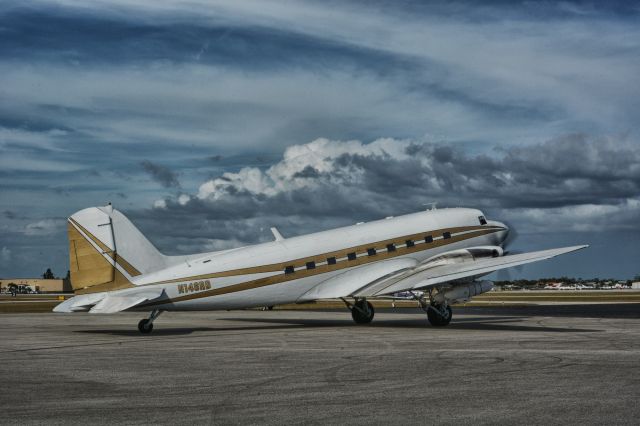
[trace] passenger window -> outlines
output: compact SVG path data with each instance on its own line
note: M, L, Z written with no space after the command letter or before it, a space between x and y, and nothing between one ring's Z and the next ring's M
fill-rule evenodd
M444 232L443 234L443 238L446 239L450 239L451 237L451 233L449 232Z
M481 225L486 225L487 223L486 218L483 216L479 216L478 218Z
M426 237L425 235L425 243L432 243L433 241L433 237L431 235L427 235Z
M392 252L396 251L396 248L394 244L387 244L386 247L388 252Z
M285 274L290 274L294 273L294 266L286 266L285 270Z
M306 268L309 269L315 269L316 266L314 261L309 261L311 262L306 262Z
M406 240L406 247L414 247L415 243L411 240Z
M367 254L370 256L376 255L376 249L374 248L370 248L368 249L367 250Z
M336 257L330 257L328 258L327 259L327 264L330 265L335 265L336 263Z
M347 257L349 261L354 260L356 259L356 253L354 252L350 253L348 253Z

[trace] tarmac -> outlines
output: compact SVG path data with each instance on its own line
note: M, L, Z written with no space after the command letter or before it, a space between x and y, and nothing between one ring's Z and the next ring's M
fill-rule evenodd
M441 329L427 325L425 315L417 309L378 309L372 325L356 326L345 309L316 311L231 311L192 313L164 313L155 323L152 335L140 335L136 326L143 313L107 315L75 314L2 314L0 318L0 423L5 424L285 424L637 424L640 411L640 304L602 304L555 306L457 307L451 325Z

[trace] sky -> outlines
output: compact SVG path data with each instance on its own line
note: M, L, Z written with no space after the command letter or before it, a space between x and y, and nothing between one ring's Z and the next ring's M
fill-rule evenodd
M640 6L632 2L499 2L325 1L75 1L6 1L0 2L0 277L37 277L48 267L62 277L68 268L66 218L79 209L111 203L129 217L164 254L180 254L209 251L272 240L268 227L277 226L286 237L424 209L426 203L437 202L439 207L474 207L518 230L512 250L530 250L589 243L589 249L510 272L511 279L555 276L633 278L640 270Z

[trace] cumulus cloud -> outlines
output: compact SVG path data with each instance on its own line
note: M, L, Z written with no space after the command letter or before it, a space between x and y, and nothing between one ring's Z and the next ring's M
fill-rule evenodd
M406 140L380 139L368 144L357 141L344 142L319 139L307 144L289 147L280 161L265 170L254 167L246 167L237 172L227 172L202 184L198 192L198 199L211 201L229 197L239 198L243 196L273 198L306 190L310 192L323 188L332 188L338 193L345 188L353 188L357 194L383 195L393 198L435 197L449 203L470 201L486 205L498 203L501 207L547 207L579 204L615 202L640 195L640 146L608 137L596 139L576 134L553 139L540 144L500 149L493 157L485 154L471 155L452 146Z
M153 163L149 160L145 160L140 163L145 172L147 172L152 179L159 183L166 188L177 188L181 186L179 182L176 174L168 168L164 166L157 164Z
M180 222L185 216L198 217L198 221L189 221L189 229L176 223L164 238L193 236L249 242L270 237L264 229L277 224L293 234L418 210L427 202L438 201L441 206L478 206L497 219L510 219L526 232L599 231L635 229L640 218L640 149L636 144L609 138L595 138L574 134L527 146L499 148L492 154L471 154L447 145L386 138L367 144L357 141L340 141L321 139L287 148L280 161L267 168L245 167L235 172L226 172L201 184L196 195L158 200L146 219L156 217L156 223ZM204 241L196 241L197 247L203 247Z
M167 205L166 200L162 199L160 199L154 201L153 206L155 208L161 209L166 208Z
M366 146L361 141L334 141L322 138L307 144L288 147L285 151L282 160L270 167L265 171L255 167L244 167L238 173L228 172L218 178L210 180L200 186L198 193L199 199L211 199L216 200L229 193L245 192L254 195L274 196L280 193L289 192L307 187L316 187L322 183L330 183L333 179L338 185L344 178L338 159L350 156L377 157L393 155L393 160L405 160L410 157L405 151L408 143L387 139L380 139Z

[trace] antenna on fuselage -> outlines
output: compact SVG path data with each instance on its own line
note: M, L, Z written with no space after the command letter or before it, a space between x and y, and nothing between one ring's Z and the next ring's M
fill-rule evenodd
M437 210L437 202L430 202L428 203L423 203L423 205L427 206L431 206L428 210L434 211Z
M276 227L271 227L270 229L275 238L275 241L282 241L285 239L277 229Z

